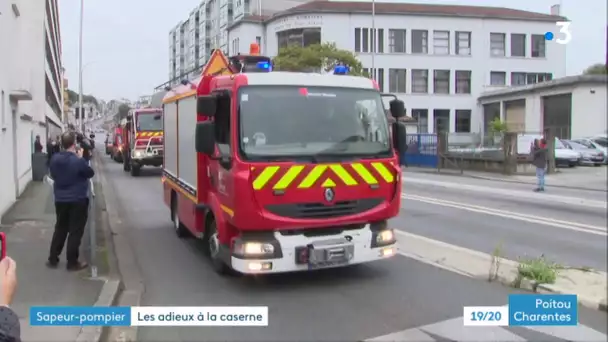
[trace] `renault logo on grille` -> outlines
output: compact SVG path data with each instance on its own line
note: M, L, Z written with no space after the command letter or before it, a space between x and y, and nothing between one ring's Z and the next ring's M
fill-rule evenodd
M328 189L325 189L324 196L326 200L326 201L330 202L334 200L335 195L334 191L330 188L326 188Z

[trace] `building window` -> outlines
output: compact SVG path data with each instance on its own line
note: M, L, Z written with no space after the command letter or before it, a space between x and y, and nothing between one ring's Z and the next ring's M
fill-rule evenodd
M306 47L312 45L321 43L321 27L314 28L294 29L283 31L277 33L278 46L278 50L287 46L294 45L302 47Z
M406 73L407 75L406 69L389 69L389 92L394 93L406 93Z
M526 35L524 34L511 34L511 56L514 57L525 57L526 55Z
M362 48L361 52L368 53L370 49L369 34L370 29L366 28L363 28L362 31Z
M434 70L434 94L450 94L450 70Z
M416 119L417 121L418 129L418 133L429 133L428 126L428 109L412 109L412 118Z
M455 78L456 79L455 88L457 94L471 94L471 76L472 72L470 71L457 70L455 73L456 73Z
M428 70L415 70L415 69L411 71L412 75L412 93L428 93Z
M512 73L511 74L511 86L525 85L526 83L526 73L514 72Z
M506 72L504 72L492 71L490 77L491 75L490 85L497 86L502 86L506 85Z
M433 31L433 37L434 49L433 53L437 55L450 55L450 31Z
M402 29L389 29L389 53L406 53L406 30Z
M428 31L424 30L412 30L412 53L428 54Z
M355 28L355 52L361 52L361 28Z
M471 115L472 111L470 110L457 110L455 111L456 121L456 132L470 133L471 129Z
M382 68L373 69L369 68L363 68L363 72L367 74L370 78L375 79L378 84L380 91L384 91L384 69Z
M493 56L500 57L505 56L505 37L506 37L504 33L491 33L490 36L490 43L491 55Z
M457 30L456 35L456 54L459 55L471 55L471 32L458 32Z
M436 133L449 132L450 128L450 110L446 109L435 109L434 111L433 109L434 121L434 133Z
M531 38L531 57L539 58L543 58L546 57L546 43L545 36L543 35L532 35Z
M378 29L377 32L377 37L378 41L377 46L377 52L380 53L384 53L384 29Z
M263 50L262 49L262 40L261 36L256 36L256 43L259 47L260 51L261 54Z

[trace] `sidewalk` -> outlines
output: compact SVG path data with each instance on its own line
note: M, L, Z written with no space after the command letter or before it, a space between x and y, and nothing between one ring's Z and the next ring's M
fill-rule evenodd
M48 257L48 251L54 228L55 218L51 187L41 182L31 182L17 202L3 217L0 229L7 234L7 254L16 260L18 267L18 287L17 294L12 306L21 319L22 340L26 342L31 341L76 341L83 330L79 327L29 327L29 307L34 306L93 306L97 301L105 282L100 280L93 280L87 279L89 270L75 273L65 271L65 255L61 257L61 267L53 270L46 267L45 263ZM84 259L88 257L89 240L86 233L83 241L81 254Z
M598 167L592 167L581 166L571 169L558 169L558 173L547 175L546 180L547 187L553 187L569 189L573 189L608 192L608 184L606 175L607 173L606 166ZM412 167L403 168L404 172L426 173L439 175L443 174L453 176L460 176L485 180L506 182L535 185L537 181L535 175L504 175L499 173L495 173L464 170L462 174L459 170L443 169L439 173L436 168Z

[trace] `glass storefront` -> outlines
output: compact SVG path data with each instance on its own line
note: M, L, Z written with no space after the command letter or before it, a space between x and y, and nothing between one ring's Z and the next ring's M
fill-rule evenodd
M284 47L291 45L295 45L303 47L307 46L321 43L321 27L315 27L313 28L309 28L293 29L282 31L277 33L278 49L279 50Z

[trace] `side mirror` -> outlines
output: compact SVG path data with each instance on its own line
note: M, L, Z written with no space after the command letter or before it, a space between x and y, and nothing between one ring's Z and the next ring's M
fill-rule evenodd
M195 145L197 153L202 153L211 156L215 153L215 148L216 144L215 137L215 130L214 123L210 121L205 121L197 124L195 132Z
M395 118L400 118L406 116L406 112L404 102L400 100L396 99L391 101L390 102L390 111L391 115Z
M401 159L401 154L405 153L407 149L406 134L406 125L401 122L396 122L392 124L392 134L393 134L392 138L394 147L397 151Z
M196 109L198 114L211 117L215 116L217 109L217 97L214 95L206 95L197 97L197 107Z

